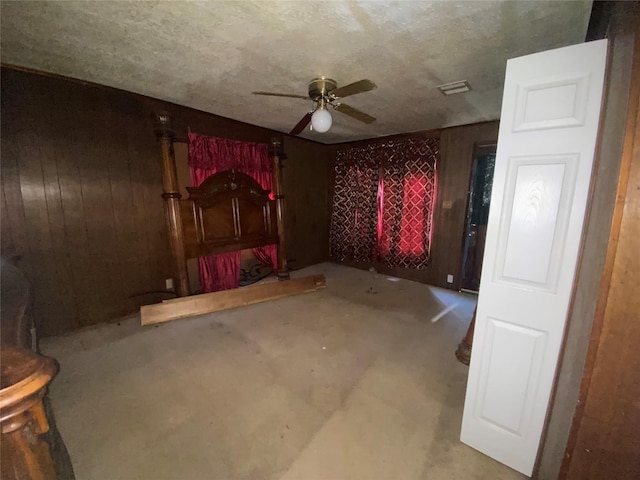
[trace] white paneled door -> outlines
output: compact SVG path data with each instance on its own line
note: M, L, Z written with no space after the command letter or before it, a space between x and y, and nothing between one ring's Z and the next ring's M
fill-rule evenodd
M600 112L606 60L606 39L558 49L509 60L507 66L491 203L473 346L460 441L527 475L532 474L552 388L572 291L590 183Z

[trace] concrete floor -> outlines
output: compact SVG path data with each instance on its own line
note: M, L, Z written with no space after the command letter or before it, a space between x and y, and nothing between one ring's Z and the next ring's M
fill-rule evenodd
M328 287L322 291L150 327L140 327L137 314L122 321L42 341L42 352L58 359L62 369L49 391L59 426L70 453L78 480L225 479L337 480L410 479L512 479L525 477L458 442L468 368L456 361L453 352L465 332L475 304L475 297L336 265L324 264L296 272L296 276L325 273ZM434 324L429 320L454 302L458 306Z

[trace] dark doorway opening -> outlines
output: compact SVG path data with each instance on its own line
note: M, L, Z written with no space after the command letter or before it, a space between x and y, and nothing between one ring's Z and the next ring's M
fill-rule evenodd
M461 285L462 290L478 292L479 290L487 227L496 153L496 143L481 143L475 145L473 164L469 191L461 276L462 280Z

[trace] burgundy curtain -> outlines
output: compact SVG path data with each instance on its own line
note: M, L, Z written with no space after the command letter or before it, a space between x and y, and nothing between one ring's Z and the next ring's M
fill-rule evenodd
M436 162L439 144L438 139L425 139L415 140L410 139L399 142L388 142L385 158L381 165L378 215L380 220L377 255L378 260L392 266L421 269L427 267L431 246L433 230L433 213L435 209L436 185Z
M335 169L336 175L330 237L330 255L337 260L381 261L391 266L425 268L428 262L432 237L436 190L436 162L439 144L438 139L414 139L410 138L339 151Z
M377 213L378 169L375 161L369 156L360 156L354 150L338 151L335 169L335 181L333 207L330 229L330 254L332 258L342 261L371 261L375 251L377 235Z
M269 157L267 145L206 136L189 133L189 161L192 184L198 186L209 176L220 171L233 169L249 175L256 179L263 189L272 191L272 164ZM239 287L240 261L240 251L208 256L199 258L200 282L203 292L212 292ZM277 267L277 248L275 244L253 249L258 260L272 267L275 271Z

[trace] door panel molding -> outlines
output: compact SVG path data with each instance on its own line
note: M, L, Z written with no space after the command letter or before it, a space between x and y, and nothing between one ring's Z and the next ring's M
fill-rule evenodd
M606 62L607 40L601 40L508 60L486 244L461 435L463 442L528 476L532 473L547 412L572 292L590 183L599 120Z

